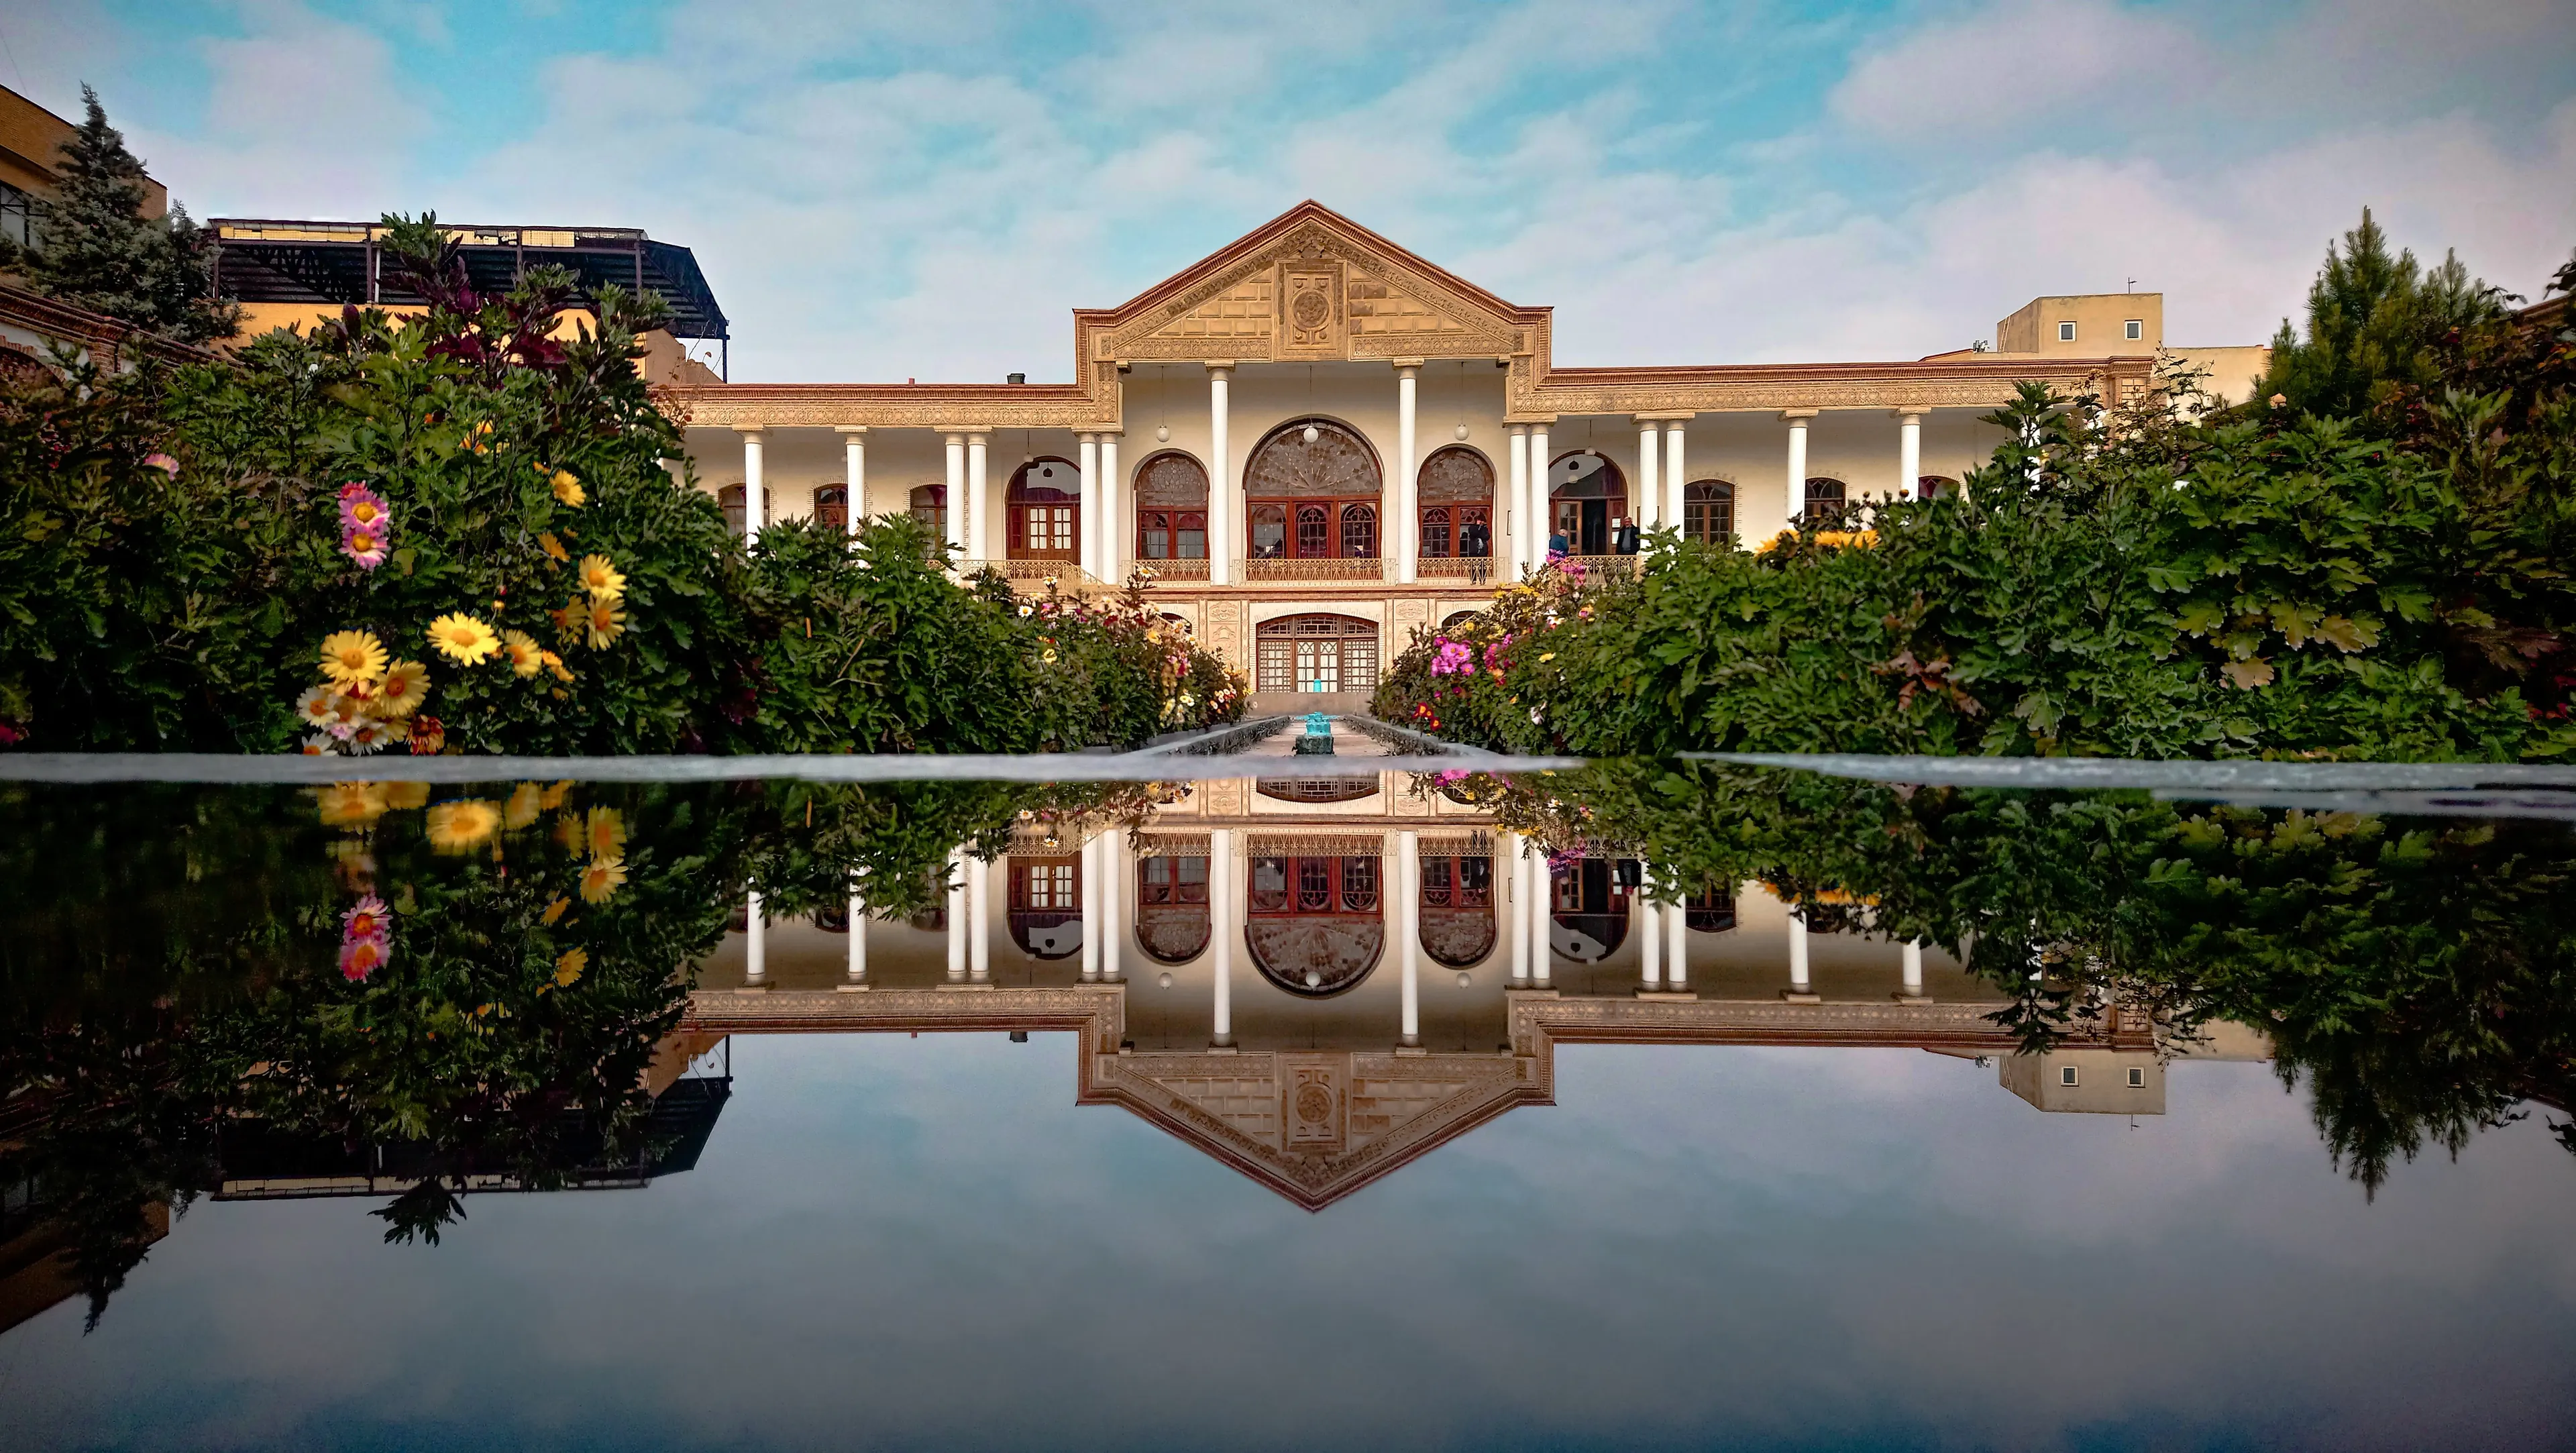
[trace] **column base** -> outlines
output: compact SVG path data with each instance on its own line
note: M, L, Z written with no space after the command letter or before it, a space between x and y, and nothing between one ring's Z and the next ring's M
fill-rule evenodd
M1550 984L1511 983L1506 986L1506 993L1550 997L1558 997L1558 991Z
M757 983L747 983L735 987L734 992L746 994L765 993L770 991L772 987L767 981Z
M976 982L964 981L946 981L936 986L937 990L943 992L988 992L996 987L989 981Z
M1643 1001L1674 1002L1697 1002L1697 994L1686 990L1651 990L1642 988L1635 991L1634 998Z
M1890 996L1894 1002L1907 1005L1931 1005L1937 1001L1929 995L1903 993L1901 991Z
M1429 1050L1418 1043L1419 1042L1399 1044L1393 1052L1397 1057L1413 1058L1424 1057L1429 1054Z
M837 992L847 993L870 992L873 986L866 983L844 983L835 987Z
M1822 1002L1821 996L1812 992L1795 990L1783 990L1780 996L1784 1002L1802 1004L1818 1004Z

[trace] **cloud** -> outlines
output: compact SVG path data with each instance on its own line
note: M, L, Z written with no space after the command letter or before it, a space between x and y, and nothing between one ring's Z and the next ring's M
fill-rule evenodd
M1980 11L1923 27L1861 57L1832 91L1828 101L1834 115L1871 136L1922 145L2002 132L2078 103L2125 105L2148 99L2164 106L2187 101L2193 77L2210 63L2202 44L2179 23L2100 0L2002 0Z

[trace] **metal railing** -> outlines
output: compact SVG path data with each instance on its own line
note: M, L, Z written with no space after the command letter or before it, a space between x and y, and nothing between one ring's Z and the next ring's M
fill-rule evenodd
M1311 582L1318 583L1379 582L1385 579L1385 561L1377 558L1255 558L1237 561L1239 578L1249 583Z
M1090 575L1073 562L1058 560L1006 559L1002 560L964 560L957 563L959 576L970 576L988 568L1001 575L1022 593L1039 594L1050 586L1064 594L1086 594L1116 591L1119 587Z
M1633 577L1637 572L1641 556L1612 554L1614 555L1570 555L1557 557L1553 563L1562 568L1570 566L1577 567L1586 575L1601 575L1615 577Z
M1179 583L1207 582L1210 574L1209 561L1204 558L1190 559L1141 559L1136 562L1137 567L1151 572L1152 578L1157 581Z
M1418 579L1464 580L1473 585L1480 586L1490 583L1496 576L1496 562L1488 557L1424 557L1417 562Z

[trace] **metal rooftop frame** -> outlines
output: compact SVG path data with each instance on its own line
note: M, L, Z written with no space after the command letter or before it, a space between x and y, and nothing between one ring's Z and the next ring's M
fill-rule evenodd
M505 291L532 265L555 264L568 268L586 291L611 281L661 296L673 309L671 332L680 339L729 341L729 325L689 247L653 240L640 228L452 225L441 230L459 243L468 277L479 290ZM400 285L382 264L382 224L285 219L218 218L208 221L220 244L215 277L217 293L247 302L383 305L419 304L423 299Z

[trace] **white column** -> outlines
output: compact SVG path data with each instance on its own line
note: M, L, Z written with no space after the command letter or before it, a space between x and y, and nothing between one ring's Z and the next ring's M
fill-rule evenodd
M745 960L745 981L748 986L766 987L765 937L765 919L761 895L756 889L747 893Z
M1088 433L1078 435L1078 454L1080 506L1080 526L1077 545L1077 559L1079 570L1098 579L1097 541L1101 525L1099 483L1098 436Z
M1506 517L1493 545L1497 560L1497 576L1506 581L1517 578L1519 564L1527 555L1526 543L1531 519L1528 507L1527 484L1529 467L1528 432L1526 426L1512 426L1507 430L1508 484L1504 499Z
M1661 953L1660 910L1644 896L1651 888L1650 883L1642 882L1639 891L1632 901L1635 935L1639 940L1643 987L1651 993L1661 989Z
M1780 416L1788 425L1786 498L1780 528L1795 530L1804 513L1804 483L1807 477L1807 422L1815 416L1816 410L1784 410ZM1758 545L1768 540L1750 542Z
M1548 430L1545 425L1534 425L1529 432L1529 478L1528 482L1531 526L1526 561L1533 573L1545 564L1547 553L1547 543L1552 524Z
M745 545L756 538L767 522L765 515L766 496L765 483L765 428L737 425L736 429L741 439L744 453L745 489Z
M991 919L991 864L971 857L967 861L969 895L968 899L967 962L969 982L990 983Z
M1902 956L1902 997L1909 999L1923 998L1923 954L1920 940L1912 940L1903 945Z
M967 435L966 454L966 491L968 498L967 540L971 559L986 560L999 558L1007 551L994 551L988 534L987 485L987 439L981 432Z
M1921 425L1925 410L1908 408L1896 410L1894 415L1900 423L1899 438L1898 486L1891 499L1913 499L1917 493L1921 474L1920 455Z
M964 435L948 434L945 441L945 505L944 513L945 539L953 561L968 558L966 470Z
M1806 996L1811 993L1810 983L1809 950L1807 928L1798 910L1792 907L1789 921L1789 962L1790 994Z
M1551 981L1552 955L1552 879L1543 850L1532 857L1529 874L1533 887L1528 907L1532 946L1532 981L1534 986L1547 987Z
M1641 528L1651 527L1659 521L1661 493L1661 458L1660 425L1640 418L1637 422L1639 437L1639 466L1636 491L1632 506L1636 520Z
M1664 509L1662 523L1678 529L1685 521L1685 489L1687 482L1685 447L1685 423L1681 420L1671 420L1665 424Z
M968 901L966 861L962 849L954 849L948 858L946 977L951 984L965 982L968 968L967 934L968 930Z
M845 443L846 532L853 537L858 533L866 513L865 488L865 444L866 426L839 426L837 431L843 435Z
M1214 586L1231 583L1231 552L1237 547L1235 517L1235 477L1228 438L1230 365L1212 364L1208 366L1210 394L1210 491L1208 525L1209 582Z
M1231 1024L1231 979L1235 942L1241 931L1235 917L1234 829L1219 828L1211 831L1208 887L1212 929L1212 972L1214 995L1212 1042L1220 1047L1233 1044Z
M1080 856L1081 927L1080 976L1085 982L1100 978L1103 913L1101 897L1106 885L1100 867L1104 839L1097 836L1084 844Z
M1119 435L1113 432L1101 434L1098 441L1101 484L1101 519L1095 546L1099 567L1095 572L1102 581L1115 585L1123 583L1126 574L1124 556L1133 531L1123 502L1119 463Z
M1416 580L1418 571L1419 504L1416 451L1417 421L1418 366L1398 363L1396 370L1398 381L1397 398L1398 428L1395 488L1388 492L1395 508L1394 529L1389 533L1396 548L1396 582L1410 584Z
M846 971L848 984L854 987L866 985L868 971L867 910L858 886L859 874L853 873L847 911L848 938Z
M1666 975L1668 988L1676 993L1688 989L1686 906L1678 903L1665 908L1664 913L1667 940Z
M1100 976L1104 982L1118 982L1123 974L1121 953L1130 928L1127 898L1134 877L1128 852L1126 829L1114 828L1106 831L1100 844L1101 880L1104 925L1100 943Z
M1506 833L1501 836L1502 853L1507 869L1502 878L1506 918L1509 925L1509 980L1516 985L1525 984L1529 979L1530 946L1527 908L1528 888L1523 840L1516 834Z
M1397 833L1398 853L1394 905L1401 919L1398 939L1401 967L1400 996L1401 1043L1406 1046L1419 1045L1419 959L1420 955L1419 912L1419 832L1408 830Z

